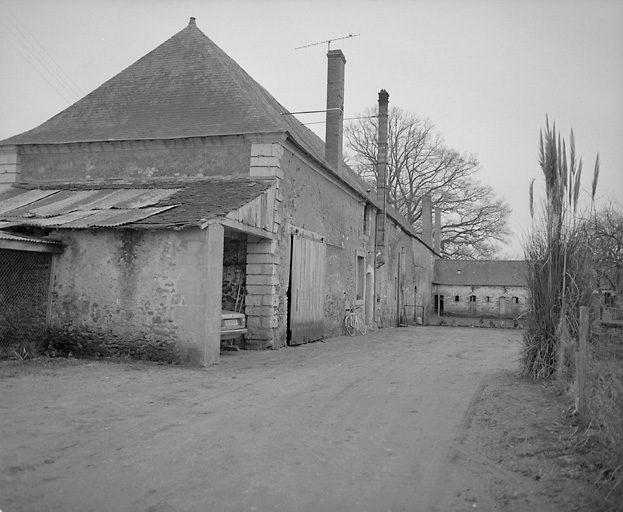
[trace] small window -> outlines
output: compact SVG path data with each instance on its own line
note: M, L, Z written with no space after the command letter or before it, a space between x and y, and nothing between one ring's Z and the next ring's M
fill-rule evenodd
M512 303L517 304L519 303L519 298L517 297L512 297Z
M487 296L486 295L485 300L488 304L491 300L491 297L490 296Z
M475 295L471 295L470 298L470 302L476 302L476 297Z
M454 302L459 302L460 300L460 296L458 295L456 295L454 299L456 301Z

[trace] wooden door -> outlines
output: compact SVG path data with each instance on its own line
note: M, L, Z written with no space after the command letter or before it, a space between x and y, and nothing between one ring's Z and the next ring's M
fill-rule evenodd
M324 335L325 261L325 244L299 235L292 235L292 248L290 290L289 344L296 345L320 339Z
M499 317L505 317L506 315L506 297L500 297L499 302Z
M471 295L469 299L470 300L469 305L469 311L471 316L475 316L477 312L477 306L476 297L475 295Z

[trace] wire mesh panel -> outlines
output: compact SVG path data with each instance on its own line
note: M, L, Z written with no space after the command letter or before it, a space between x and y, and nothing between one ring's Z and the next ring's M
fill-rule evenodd
M31 353L41 348L45 345L47 337L47 308L52 258L52 254L36 252L0 249L0 356L6 357L15 354Z

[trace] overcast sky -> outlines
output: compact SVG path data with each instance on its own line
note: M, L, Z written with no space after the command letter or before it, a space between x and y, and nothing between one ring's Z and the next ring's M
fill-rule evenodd
M342 49L346 57L345 117L349 118L376 104L378 91L383 88L390 93L390 104L431 120L453 149L477 155L482 167L477 178L490 185L513 206L511 224L516 241L502 251L506 256L522 256L520 240L529 228L528 187L534 177L538 191L544 186L537 160L538 138L547 113L567 139L573 127L577 153L584 158L584 189L589 191L595 155L600 152L601 170L598 206L612 199L623 200L623 0L437 0L329 1L271 0L0 0L0 141L45 122L184 28L193 15L199 28L292 112L326 108L326 41L332 38L331 49ZM323 117L299 116L304 123L318 123ZM324 139L324 124L308 125Z

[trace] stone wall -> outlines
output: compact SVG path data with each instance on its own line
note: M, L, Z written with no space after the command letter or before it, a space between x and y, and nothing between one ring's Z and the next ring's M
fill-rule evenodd
M444 311L446 315L470 317L497 318L515 318L527 311L528 288L524 287L502 286L465 286L435 285L435 294L444 296ZM502 300L506 303L502 307L500 303ZM501 308L505 313L501 314Z
M291 232L293 226L324 237L326 249L325 286L325 338L344 334L343 320L346 313L346 309L356 298L355 267L357 254L363 255L365 259L365 266L372 265L373 255L369 248L370 236L364 230L364 218L365 204L363 200L325 171L316 167L308 159L287 151L283 158L284 170L287 178L282 185L282 209L283 223L278 234L280 242L279 249L282 262L280 282L288 283L290 266ZM282 303L283 308L288 306Z
M253 145L251 174L278 176L280 180L276 203L274 240L249 243L247 273L248 277L247 318L250 334L246 337L254 348L279 348L287 343L288 302L287 293L289 282L292 229L300 229L321 237L326 247L324 332L326 338L345 334L343 320L348 308L354 303L363 306L368 324L397 325L400 309L396 299L399 271L401 302L403 315L415 320L417 304L420 313L430 308L432 268L432 252L390 220L388 224L388 263L378 272L375 268L375 216L372 207L367 210L365 200L312 161L282 142L277 141L272 144ZM361 297L357 298L357 278L362 282Z
M242 136L181 139L166 141L139 141L67 144L44 146L20 146L21 179L25 181L55 181L98 180L115 178L132 179L144 179L170 177L199 177L239 175L248 174L251 143Z
M58 259L53 290L51 329L51 347L59 350L81 354L112 356L124 356L189 364L201 364L208 360L218 359L218 355L206 354L206 342L218 350L220 339L206 340L206 299L209 289L215 290L220 304L221 286L221 274L214 280L216 287L208 280L207 259L211 257L206 232L196 229L181 231L102 230L58 231L66 250ZM222 244L218 262L222 269Z
M387 327L416 323L416 319L423 321L430 312L431 302L431 283L434 259L430 250L407 233L394 221L388 216L386 228L386 263L377 270L376 301L376 317L380 326Z

